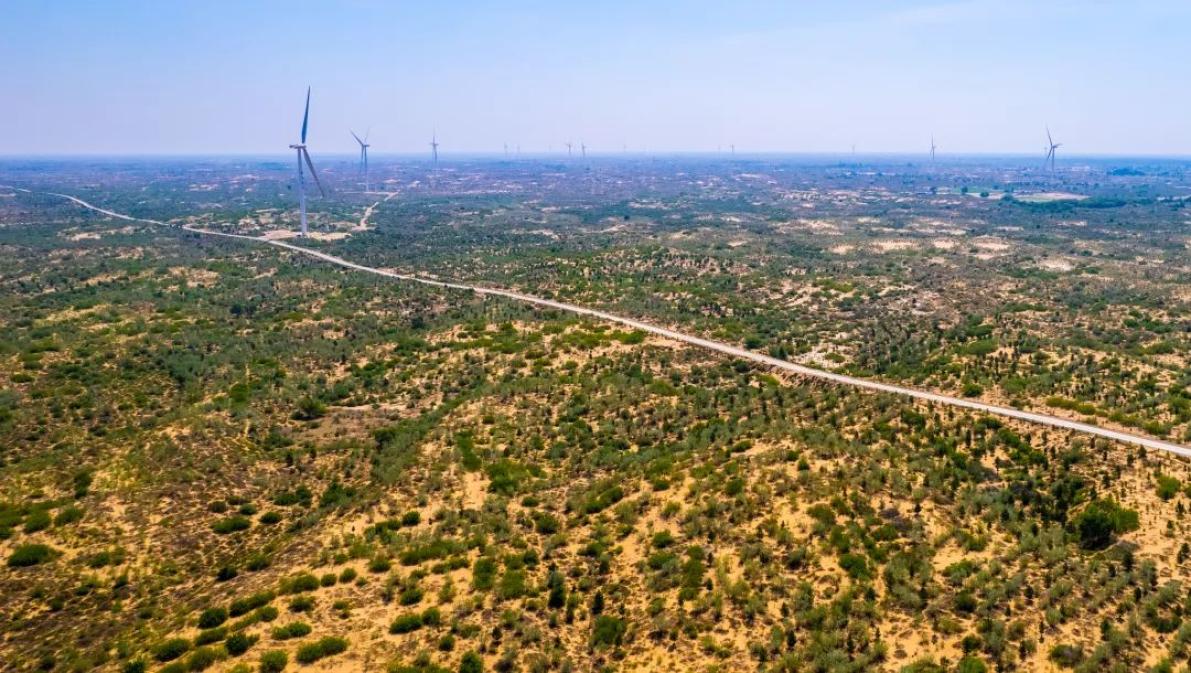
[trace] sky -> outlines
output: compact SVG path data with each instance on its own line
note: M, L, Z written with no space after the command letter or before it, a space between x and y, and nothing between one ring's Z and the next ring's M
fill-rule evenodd
M298 138L305 87L313 87L309 141L312 155L357 152L348 129L371 133L371 153L428 153L431 135L436 133L443 153L501 152L505 143L526 153L562 152L566 142L585 143L591 152L714 152L735 145L737 152L926 152L933 133L941 153L1041 154L1048 124L1066 154L1191 155L1191 3L1186 0L835 0L651 2L647 0L509 2L256 1L0 0L0 155L127 154L282 154Z

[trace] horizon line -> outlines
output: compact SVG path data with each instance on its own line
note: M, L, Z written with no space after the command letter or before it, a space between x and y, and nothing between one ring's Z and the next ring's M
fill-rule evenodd
M452 157L473 159L480 158L512 161L525 158L561 160L581 162L585 159L611 159L629 157L678 157L734 159L755 158L804 157L844 159L855 157L900 159L915 158L931 162L929 152L915 151L870 151L866 152L836 151L764 150L730 152L711 150L684 149L678 150L636 150L588 152L586 158L556 151L537 151L506 154L503 150L481 150L460 150L439 153L439 160ZM263 152L92 152L70 153L0 153L0 161L49 159L180 159L185 158L204 159L235 158L280 159L288 161L291 157L284 151ZM1066 152L1059 161L1078 159L1136 159L1191 160L1191 153L1170 153ZM934 162L943 163L950 159L992 158L1001 159L1035 159L1035 153L1013 152L952 152L939 155ZM427 153L420 151L370 151L369 157L396 157L422 159L429 162L433 161ZM357 160L359 152L346 150L312 153L320 156Z

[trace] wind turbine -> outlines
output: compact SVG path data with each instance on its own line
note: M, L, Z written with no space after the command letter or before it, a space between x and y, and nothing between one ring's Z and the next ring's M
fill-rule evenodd
M572 143L570 142L566 142L564 143L567 148L568 154L568 158L571 158L573 156L572 149Z
M930 154L932 165L935 163L937 146L935 142L935 138L932 133L931 137Z
M363 140L350 129L348 130L360 146L361 154L360 153L361 169L363 172L365 183L365 192L370 191L367 150L370 145L367 143L367 139L371 132L367 132Z
M301 237L307 237L308 233L305 187L303 171L303 161L309 169L311 175L319 189L321 195L326 196L312 163L305 144L307 135L310 95L310 87L308 86L304 115L301 130L300 142L296 144L291 144L289 148L297 150L298 183L301 227Z
M432 132L432 140L430 144L432 151L433 162L437 165L438 159L438 150L439 144L436 139L436 132Z
M581 148L581 155L582 159L586 159L586 144L581 142L580 146Z
M1063 145L1060 143L1055 143L1048 126L1046 128L1048 140L1047 154L1044 160L1044 168L1048 160L1050 163L1050 168L1053 173L1055 169L1056 150Z

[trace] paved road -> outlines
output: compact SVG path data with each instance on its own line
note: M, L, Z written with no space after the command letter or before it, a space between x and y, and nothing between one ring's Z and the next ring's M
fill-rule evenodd
M475 292L482 295L502 297L619 324L670 339L802 376L873 391L902 395L921 400L1020 420L1036 424L1069 430L1141 446L1191 458L1191 448L1159 439L1111 429L1054 416L995 405L933 392L859 378L813 368L779 359L728 344L704 339L638 320L580 306L533 296L509 290L442 281L394 272L362 265L322 252L282 241L208 230L182 225L181 229L200 234L245 240L279 247L350 269L404 281L445 288ZM76 197L65 194L50 193L92 210L115 218L177 228L178 226L155 220L133 217L98 207Z

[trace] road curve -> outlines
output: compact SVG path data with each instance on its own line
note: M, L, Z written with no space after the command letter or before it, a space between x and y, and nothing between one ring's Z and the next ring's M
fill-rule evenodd
M469 291L483 295L501 297L619 324L659 336L802 376L867 390L901 395L921 400L1015 419L1035 424L1069 430L1191 458L1191 448L1176 443L1049 415L1000 406L923 390L869 380L818 369L790 362L721 342L716 342L637 320L581 306L534 296L510 290L442 281L394 272L362 265L322 252L282 241L176 225L150 219L133 217L98 207L71 195L47 192L47 194L69 200L83 207L115 218L181 229L199 234L251 241L286 249L346 268L390 278L437 287Z

